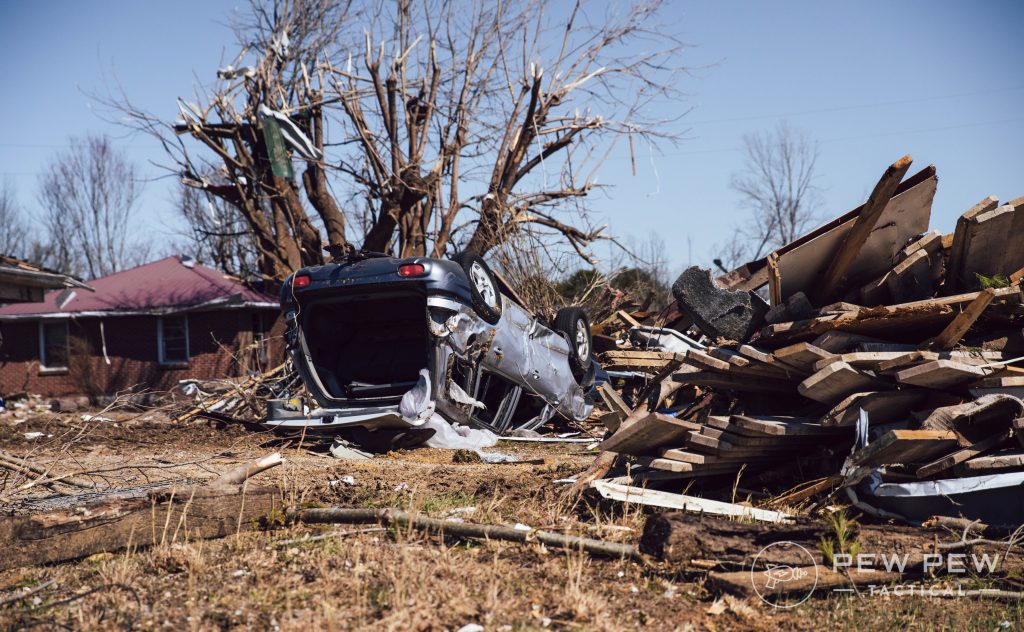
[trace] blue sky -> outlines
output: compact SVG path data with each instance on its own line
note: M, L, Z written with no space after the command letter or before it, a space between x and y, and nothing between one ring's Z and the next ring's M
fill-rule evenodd
M686 140L659 153L638 152L637 175L631 176L625 146L613 153L599 181L612 186L588 202L595 216L615 234L639 240L658 233L674 270L690 262L707 263L746 214L728 185L731 175L742 167L742 134L766 131L784 119L819 141L818 184L823 190L823 220L861 204L886 166L907 152L914 157L914 170L935 163L940 179L931 226L949 232L959 214L988 194L1005 200L1024 194L1024 41L1020 36L1024 2L670 2L665 15L689 45L681 60L694 70L681 88L689 96L677 107L690 112L675 124ZM176 96L190 97L195 85L212 83L217 67L233 55L233 37L226 23L239 2L182 0L172 3L108 1L92 2L6 0L0 4L0 65L8 87L0 101L0 176L12 179L25 206L34 211L36 178L49 156L66 145L68 137L92 132L123 136L123 130L100 119L87 93L102 92L118 83L143 108L174 118ZM146 186L143 215L150 231L165 244L178 226L170 183L164 179ZM160 152L148 137L120 138L117 144L139 163L163 160ZM144 164L144 173L154 177L161 172Z

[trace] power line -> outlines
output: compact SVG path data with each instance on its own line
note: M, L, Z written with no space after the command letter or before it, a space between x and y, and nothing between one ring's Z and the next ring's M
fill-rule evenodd
M853 105L840 106L802 111L785 114L761 115L719 119L713 119L701 121L692 121L689 125L700 125L731 122L738 122L782 118L790 118L814 114L835 112L882 107L911 104L973 96L993 94L1024 90L1024 86L1013 87L982 91L975 91L944 95L940 95L895 101L870 103Z

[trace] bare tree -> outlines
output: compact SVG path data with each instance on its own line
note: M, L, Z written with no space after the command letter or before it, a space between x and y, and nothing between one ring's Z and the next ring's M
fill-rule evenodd
M448 0L364 0L356 6L325 0L274 0L267 4L254 2L248 19L236 25L240 54L218 73L221 80L195 98L199 105L180 102L182 118L173 125L133 107L123 95L106 101L130 117L135 128L160 138L184 182L227 201L239 209L256 244L264 277L280 279L301 265L321 262L321 241L336 252L355 247L404 255L441 255L461 247L483 254L517 234L527 233L534 244L550 245L554 238L588 259L587 246L604 235L575 203L595 187L597 170L617 138L632 144L669 138L662 121L650 115L652 102L676 96L679 44L656 24L660 0L636 0L621 7L534 0L465 3ZM301 162L302 172L294 176L293 159Z
M820 201L820 191L814 184L816 162L818 157L817 145L805 133L782 121L772 132L745 135L743 139L745 154L745 172L733 175L730 187L740 194L743 205L751 211L750 220L738 228L734 241L725 248L721 258L731 263L757 259L772 250L793 241L806 231L815 220Z
M148 256L149 241L139 237L134 220L135 207L141 188L136 168L104 137L91 136L84 139L71 139L69 150L55 155L40 177L38 197L42 210L43 221L48 230L49 266L66 273L82 275L90 279L111 274L126 267L140 263Z
M0 253L24 258L29 253L29 246L26 242L28 237L28 226L17 200L17 195L13 184L9 179L5 179L0 185Z
M237 208L218 197L194 188L182 186L180 192L179 207L188 227L188 242L183 250L191 253L200 261L210 264L227 273L243 279L251 279L259 276L256 245L243 217Z

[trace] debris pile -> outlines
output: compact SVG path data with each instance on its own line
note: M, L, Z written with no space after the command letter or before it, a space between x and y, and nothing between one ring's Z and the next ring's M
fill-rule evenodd
M179 384L181 391L192 400L192 405L175 417L173 421L177 423L184 422L197 416L224 422L258 423L265 415L268 400L289 396L302 386L298 376L292 371L285 369L287 365L283 364L266 372L241 379L229 379L204 381L186 380Z
M1001 205L990 196L964 213L952 234L928 230L937 180L933 166L903 180L911 161L907 156L887 169L865 204L763 258L713 279L707 270L688 268L672 286L676 305L646 326L625 312L595 327L595 342L610 380L599 391L608 411L601 419L611 432L600 446L605 453L628 456L628 482L686 478L713 479L736 486L739 472L746 484L754 474L767 489L773 480L801 480L807 483L776 501L791 507L835 489L846 489L853 504L876 515L920 522L932 515L962 515L995 524L1018 524L1024 505L998 499L1024 482L1024 446L1018 428L1024 425L1024 370L1013 365L1024 360L1024 312L1021 289L1024 266L1024 197Z

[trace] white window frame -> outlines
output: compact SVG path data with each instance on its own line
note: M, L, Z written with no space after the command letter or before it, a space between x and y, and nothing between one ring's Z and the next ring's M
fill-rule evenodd
M187 365L191 359L189 343L189 326L187 314L182 314L179 316L173 316L173 318L182 318L184 322L185 346L185 360L168 360L165 358L164 337L164 317L158 317L157 328L158 360L160 365L169 366Z
M45 328L47 324L63 324L65 332L66 358L70 358L70 334L68 320L63 318L61 321L39 321L37 330L38 335L40 372L60 372L68 370L67 362L62 366L51 366L45 364L46 356L46 351Z

